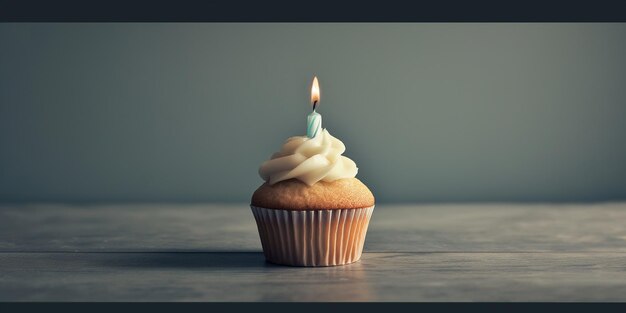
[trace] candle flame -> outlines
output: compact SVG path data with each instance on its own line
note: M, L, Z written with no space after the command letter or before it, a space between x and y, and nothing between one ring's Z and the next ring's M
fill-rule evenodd
M311 89L311 103L313 106L314 111L315 109L315 107L319 104L320 98L320 92L318 80L316 75L314 77Z

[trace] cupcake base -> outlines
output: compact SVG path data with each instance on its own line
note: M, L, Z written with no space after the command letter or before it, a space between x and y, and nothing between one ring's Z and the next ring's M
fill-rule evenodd
M368 226L374 207L351 209L309 210L288 210L270 209L251 206L257 225L264 253L266 260L272 263L295 266L332 266L348 264L358 261L361 256Z

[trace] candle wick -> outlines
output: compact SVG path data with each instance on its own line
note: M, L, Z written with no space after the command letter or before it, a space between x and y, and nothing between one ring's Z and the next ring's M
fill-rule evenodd
M315 111L316 107L318 101L316 99L313 104L313 111Z

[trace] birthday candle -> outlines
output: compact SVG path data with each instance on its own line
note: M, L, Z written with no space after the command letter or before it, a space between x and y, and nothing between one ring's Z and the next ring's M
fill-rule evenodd
M313 111L307 117L307 137L312 138L316 136L321 130L322 126L322 118L320 114L315 111L320 99L320 92L318 80L315 75L312 85L311 90L311 103L313 107Z

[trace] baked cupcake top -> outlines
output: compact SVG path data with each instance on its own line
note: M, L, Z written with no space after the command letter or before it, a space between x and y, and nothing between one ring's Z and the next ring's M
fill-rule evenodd
M345 178L330 182L320 181L310 186L296 179L285 180L272 185L266 182L255 191L252 197L251 204L254 206L272 209L297 210L311 210L354 209L370 207L376 203L373 195L369 189L361 181L356 178Z

